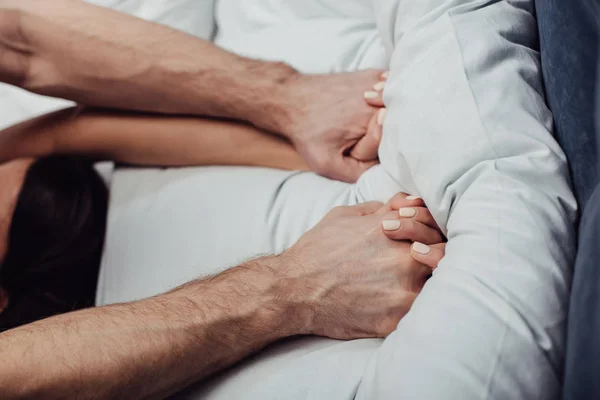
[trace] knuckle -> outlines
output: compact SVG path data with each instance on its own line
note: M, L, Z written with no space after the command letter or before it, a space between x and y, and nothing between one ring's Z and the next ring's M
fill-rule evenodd
M397 292L395 302L399 305L396 311L396 317L399 319L404 315L414 300L414 295L406 290L401 290Z
M376 333L378 337L384 338L390 335L395 329L397 325L397 321L393 321L392 319L384 319L384 320L376 324Z
M390 302L391 306L386 309L382 314L382 317L376 322L375 327L378 334L382 337L387 337L396 330L400 321L407 313L414 300L414 297L406 295L404 290L400 294L390 298Z
M356 182L363 172L359 170L356 171L344 171L343 173L339 173L337 174L339 178L338 180L348 183L356 183Z
M326 175L330 173L328 165L325 162L318 158L312 160L312 167L315 172L322 175Z
M357 208L357 215L362 216L371 215L383 205L382 203L376 201L372 201L370 202L364 203L358 207Z
M309 151L310 157L310 162L314 170L319 173L324 174L331 172L331 167L332 167L330 159L326 155L312 152L311 155Z

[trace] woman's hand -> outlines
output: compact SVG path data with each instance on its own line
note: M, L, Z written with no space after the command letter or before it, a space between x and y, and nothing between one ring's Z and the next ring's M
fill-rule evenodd
M379 77L379 81L374 84L372 88L364 93L364 99L367 104L377 111L372 115L367 127L367 132L363 138L355 144L349 153L351 157L357 160L365 162L374 160L377 156L379 146L382 138L383 130L383 125L387 110L384 105L382 95L388 75L385 71Z
M398 193L377 212L382 216L382 228L385 235L391 239L398 240L408 240L413 242L411 249L411 256L418 262L435 269L445 254L445 237L421 198L410 196L405 193Z

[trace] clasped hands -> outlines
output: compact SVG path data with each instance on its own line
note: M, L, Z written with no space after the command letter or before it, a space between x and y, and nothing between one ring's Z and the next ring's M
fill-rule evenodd
M306 320L310 322L302 333L318 335L340 339L351 339L363 337L385 337L395 330L398 323L410 309L417 296L444 255L445 246L443 236L429 211L420 198L399 193L386 203L370 202L354 206L336 207L321 222L299 239L297 243L280 256L286 258L279 264L287 266L279 271L286 279L302 285L286 291L291 297L298 296L293 303L302 304ZM344 315L344 323L340 323L340 315Z
M378 149L382 136L382 128L386 112L382 97L383 91L388 74L378 70L367 70L357 72L322 75L308 75L296 74L286 81L286 112L284 117L287 123L281 125L282 134L290 139L297 150L313 171L329 178L349 182L356 182L359 176L378 162Z

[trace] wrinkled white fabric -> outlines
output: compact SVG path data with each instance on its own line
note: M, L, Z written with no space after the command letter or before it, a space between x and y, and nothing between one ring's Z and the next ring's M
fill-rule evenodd
M41 96L30 93L10 85L0 83L0 130L28 119L36 117L43 114L72 106L74 103L68 101Z
M367 172L355 186L332 181L307 173L298 174L247 168L205 168L167 171L153 170L122 170L114 180L99 303L108 303L151 295L203 274L212 273L257 253L285 250L333 206L374 199L385 201L398 190L422 196L449 238L447 255L397 330L378 347L378 341L338 342L320 338L287 341L185 394L182 398L235 399L352 399L356 393L359 399L500 399L553 398L558 396L564 347L564 326L574 250L575 201L570 190L565 157L551 136L552 119L543 99L532 1L432 0L297 1L291 0L220 0L216 11L220 27L217 43L251 57L288 61L304 72L326 72L368 67L390 67L391 73L384 95L388 110L380 153L381 165Z
M84 0L89 3L118 10L150 21L154 21L205 39L211 39L214 34L216 26L214 16L214 9L216 0Z
M459 399L547 399L559 397L564 351L564 332L575 243L574 223L576 204L570 189L565 156L551 136L552 118L543 101L539 55L535 49L537 28L533 15L533 1L418 1L377 0L380 33L392 49L391 78L384 97L389 110L382 147L382 166L397 183L424 198L439 223L447 230L449 239L446 256L396 332L386 340L366 369L357 398Z
M215 44L241 55L266 60L283 61L306 73L327 73L349 71L368 68L385 68L387 64L387 56L376 27L372 0L335 1L305 0L261 0L257 1L219 0L216 5L216 20L218 28Z

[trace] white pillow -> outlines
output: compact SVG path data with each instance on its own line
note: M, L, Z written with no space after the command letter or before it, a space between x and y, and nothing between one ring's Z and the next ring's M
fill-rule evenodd
M336 1L310 0L299 1L281 0L219 0L216 6L216 18L219 29L215 40L216 44L238 54L253 58L285 62L305 73L318 73L337 72L369 68L378 68L387 66L385 50L376 29L373 4L371 0Z
M161 23L207 40L211 39L215 31L214 10L214 5L216 0L85 0L90 3L114 9L137 16L137 17Z
M16 87L0 83L0 130L28 119L47 113L70 107L75 103L65 100L36 95Z
M383 170L400 186L424 198L440 225L449 233L446 256L394 334L387 338L365 371L357 399L551 399L560 397L566 320L573 261L576 247L574 224L577 206L571 190L566 158L552 136L552 116L544 102L533 0L375 0L380 32L391 54L391 75L383 95L388 109L380 155Z

